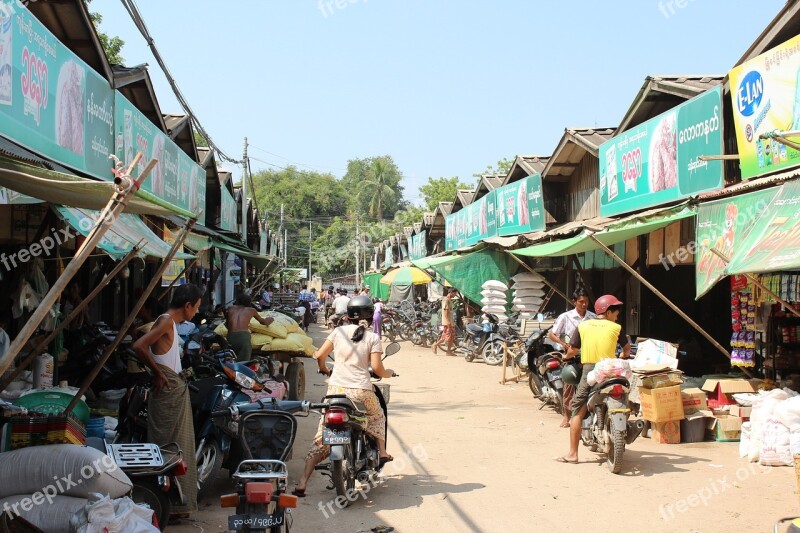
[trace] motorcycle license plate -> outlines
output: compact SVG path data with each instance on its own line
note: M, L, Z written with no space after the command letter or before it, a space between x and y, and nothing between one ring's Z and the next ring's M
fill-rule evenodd
M547 375L549 380L552 382L556 381L561 379L561 371L560 369L558 370L548 371Z
M228 530L240 531L247 527L251 530L267 529L279 526L284 523L285 514L282 512L273 514L250 514L232 515L228 517Z
M327 428L323 428L322 441L323 445L350 444L350 434L348 430L335 430Z

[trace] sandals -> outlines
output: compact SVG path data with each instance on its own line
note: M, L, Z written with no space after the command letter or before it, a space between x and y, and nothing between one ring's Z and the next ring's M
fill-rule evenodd
M306 495L306 491L304 488L303 490L299 489L295 489L290 493L293 495L298 497L299 498L304 498Z
M394 457L390 455L385 457L381 457L379 461L378 470L379 471L384 467L386 463L393 461Z

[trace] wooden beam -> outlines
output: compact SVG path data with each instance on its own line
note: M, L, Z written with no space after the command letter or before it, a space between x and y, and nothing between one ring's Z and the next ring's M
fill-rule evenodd
M542 281L549 287L553 290L563 298L569 303L571 303L570 298L558 289L555 285L550 283L546 278L542 277ZM513 254L506 250L506 254L507 253L516 261L527 270L532 273L537 274L532 268Z
M587 292L591 301L594 301L595 299L593 292L591 288L591 284L587 282L585 270L581 266L579 262L576 253L570 256L573 263L583 283L583 287Z

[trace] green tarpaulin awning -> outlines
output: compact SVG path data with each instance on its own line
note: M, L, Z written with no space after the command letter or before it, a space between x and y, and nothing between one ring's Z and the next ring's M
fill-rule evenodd
M135 245L141 241L141 255L159 258L166 258L172 246L162 240L152 231L146 225L138 216L125 213L121 213L106 232L98 246L116 260L120 259L128 253ZM56 213L71 227L82 235L87 236L101 212L88 209L60 206L54 206ZM177 253L173 260L191 259L195 256L182 253Z
M490 280L496 280L508 283L509 278L516 273L519 267L517 263L504 252L487 248L464 255L436 258L429 267L467 298L478 304L482 298L481 292L483 283Z
M619 222L610 224L602 231L594 232L593 236L608 247L626 241L631 238L664 228L677 221L696 215L696 207L684 205L652 214L640 216L635 216ZM544 257L565 256L592 251L600 248L589 236L593 234L590 230L584 230L581 234L569 238L541 244L534 245L530 247L509 251L515 255L533 257Z
M5 187L25 195L58 205L65 205L92 210L101 210L106 206L114 191L114 182L98 181L21 163L0 156L0 187ZM194 218L192 213L170 205L157 196L145 191L140 190L130 199L125 209L126 213L166 216L176 214Z
M275 256L267 256L261 255L254 251L242 247L229 244L216 239L212 239L212 245L217 248L240 256L260 270L270 267L270 272L277 270L280 266L280 261Z
M363 278L364 284L370 288L370 293L374 298L378 298L383 301L387 301L389 294L389 286L385 285L380 282L383 276L381 273L374 273L370 274L365 274Z

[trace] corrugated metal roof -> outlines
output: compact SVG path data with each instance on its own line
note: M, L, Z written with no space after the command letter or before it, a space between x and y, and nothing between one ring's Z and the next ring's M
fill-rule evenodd
M452 212L453 202L440 202L435 212L435 216L440 215L444 217L448 216Z
M794 37L800 34L800 2L793 0L788 0L785 5L765 29L756 39L734 66L738 66L745 62Z
M725 75L690 75L668 76L647 76L635 99L621 120L616 132L618 134L642 123L714 87L722 84Z
M455 212L468 205L472 202L475 195L475 191L466 189L459 189L457 192L456 197L453 203L451 212Z
M550 156L518 155L513 163L511 168L503 181L502 185L506 185L520 180L526 177L537 173L541 174L544 169L547 162L550 158Z
M429 227L433 225L435 217L435 213L431 212L427 212L423 214L423 221L422 226L425 227Z
M114 86L118 90L157 127L164 133L168 132L147 68L146 63L132 67L126 67L115 64L112 68L114 75Z
M552 179L558 181L566 181L572 174L587 153L597 158L599 147L613 136L616 130L615 128L567 128L558 145L542 172L543 179Z
M745 181L736 184L725 188L700 194L696 198L701 201L704 201L731 196L778 184L800 177L800 168L795 168L787 171Z
M4 155L21 162L45 168L67 174L75 174L74 172L56 162L44 158L33 152L0 135L0 154Z

